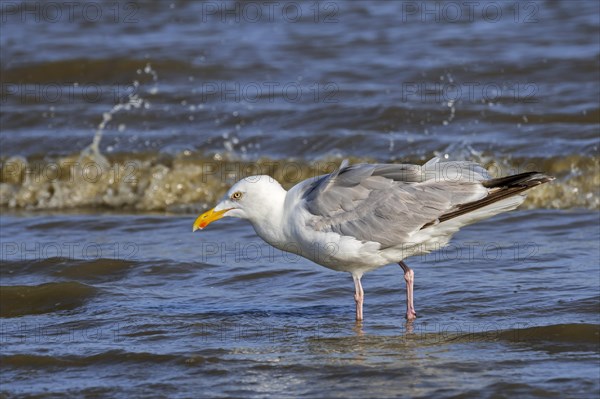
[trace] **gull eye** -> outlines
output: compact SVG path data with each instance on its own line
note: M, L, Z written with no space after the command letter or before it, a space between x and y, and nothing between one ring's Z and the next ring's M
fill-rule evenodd
M233 200L237 200L241 199L242 195L242 193L238 191L236 192L235 192L231 195L231 199Z

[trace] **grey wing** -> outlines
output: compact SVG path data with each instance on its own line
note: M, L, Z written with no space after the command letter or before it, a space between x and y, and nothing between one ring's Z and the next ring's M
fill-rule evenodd
M314 215L310 226L316 230L336 232L342 235L351 236L362 241L372 241L380 243L383 248L401 244L409 239L411 234L427 224L433 223L442 215L453 209L459 204L479 199L486 196L487 191L479 182L489 177L479 165L464 162L456 163L463 171L459 178L452 180L445 178L441 168L434 167L439 161L435 159L422 166L405 164L361 164L349 166L345 160L336 172L317 178L305 188L303 195L307 210Z

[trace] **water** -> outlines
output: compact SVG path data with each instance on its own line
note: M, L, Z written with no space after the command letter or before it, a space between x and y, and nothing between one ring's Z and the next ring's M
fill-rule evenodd
M288 2L184 2L99 3L69 12L61 2L58 15L41 3L1 5L0 65L2 73L0 216L1 397L481 397L508 396L588 398L600 392L600 272L599 60L599 5L595 2L483 2L471 12L458 2ZM191 234L192 221L241 176L269 172L288 187L305 178L333 170L342 160L421 163L434 156L481 161L495 176L537 169L558 177L554 182L532 190L522 208L461 230L447 249L405 261L415 270L415 304L419 319L408 325L404 320L404 283L399 266L390 265L364 276L366 322L355 325L352 279L264 245L245 221L221 220L200 233ZM90 6L103 11L97 19Z

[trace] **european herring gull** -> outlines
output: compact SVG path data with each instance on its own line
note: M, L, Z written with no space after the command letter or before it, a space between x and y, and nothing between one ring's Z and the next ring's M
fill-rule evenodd
M363 164L349 165L346 160L332 173L304 180L287 191L272 177L264 175L247 177L233 185L215 207L199 216L194 222L193 231L205 228L208 224L224 217L235 217L249 220L257 234L265 241L276 248L297 254L328 268L351 273L355 287L356 320L363 320L363 291L361 280L364 273L392 263L398 263L403 270L406 284L407 320L417 318L413 302L414 271L402 261L407 257L426 253L444 246L461 227L515 208L525 200L524 191L554 179L539 172L528 172L493 179L483 167L473 162L443 162L436 157L422 166L407 164Z

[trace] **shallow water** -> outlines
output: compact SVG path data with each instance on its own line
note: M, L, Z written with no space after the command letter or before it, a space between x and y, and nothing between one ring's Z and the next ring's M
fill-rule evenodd
M23 19L21 9L3 6L1 30L0 239L0 397L524 397L589 398L600 393L600 280L599 31L600 6L595 2L482 2L471 17L460 3L366 2L273 3L272 19L262 2L183 2L93 3L104 11L100 20L75 12L71 21L65 8L55 23L39 7L40 21L35 21L35 8ZM192 221L240 177L261 173L273 174L286 188L307 177L329 172L345 157L354 162L422 162L434 156L481 161L495 176L541 169L558 179L534 190L520 209L462 229L448 248L406 261L415 271L415 302L418 320L405 323L404 283L399 266L391 265L364 276L366 320L355 324L351 276L334 272L265 245L246 222L224 219L200 233L191 234ZM461 21L451 22L453 4L461 11ZM260 7L262 17L254 21L251 7ZM502 10L500 18L491 18L495 6ZM87 148L96 133L98 147Z
M597 284L599 231L595 213L588 211L520 210L462 230L448 249L408 261L416 273L417 322L404 322L404 286L400 268L392 265L364 276L366 322L355 325L352 281L349 275L332 272L308 261L270 249L256 238L250 225L226 221L198 235L186 234L193 216L110 214L22 214L2 217L3 252L1 301L4 393L44 394L45 390L66 395L133 396L159 393L172 397L186 397L200 389L204 396L363 396L393 397L397 396L518 395L549 397L588 397L600 388L597 377L600 324Z

